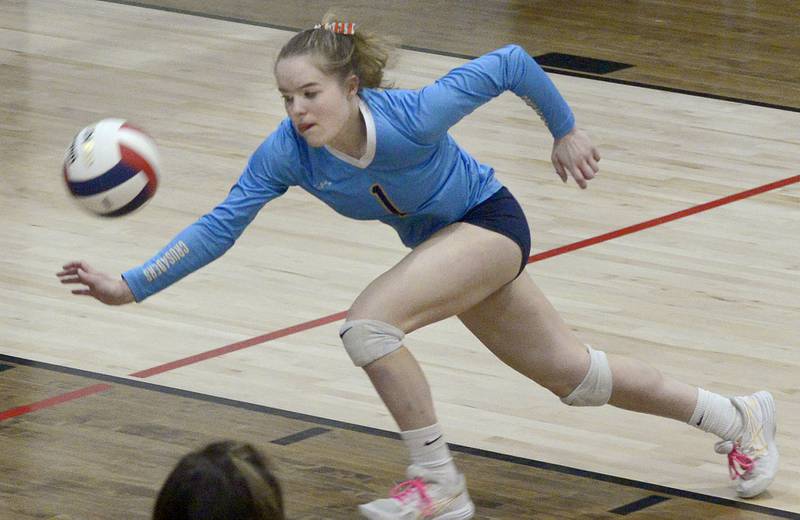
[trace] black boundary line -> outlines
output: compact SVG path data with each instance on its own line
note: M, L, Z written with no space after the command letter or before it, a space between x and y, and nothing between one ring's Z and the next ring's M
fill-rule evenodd
M547 72L593 80L687 95L767 108L800 113L800 107L796 107L727 96L653 84L561 69L547 66L542 68ZM300 28L286 26L250 20L176 8L126 0L98 0L104 2L131 6L168 12L205 18L287 31L298 32ZM402 49L430 54L469 60L475 59L477 56L406 45L400 45Z
M399 433L275 408L166 386L47 363L4 354L0 354L0 361L113 383L236 408L375 436L399 440ZM800 514L784 510L678 489L551 463L475 448L447 443L452 451L489 459L610 483L722 506L759 513L776 517L800 520Z
M331 431L330 429L318 427L307 429L281 438L270 441L271 443L279 445L287 445L302 441L312 437L320 435Z
M668 500L671 498L658 495L650 495L641 499L608 511L611 513L623 516L636 512Z

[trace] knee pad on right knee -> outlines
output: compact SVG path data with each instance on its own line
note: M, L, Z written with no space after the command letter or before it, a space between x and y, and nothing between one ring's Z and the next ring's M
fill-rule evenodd
M374 320L360 319L345 322L342 326L339 333L346 350L351 359L356 366L362 367L379 359L400 348L405 334L402 330L386 323Z
M572 406L601 406L606 404L611 397L613 384L612 374L606 354L601 351L592 349L589 345L585 345L590 355L590 365L587 373L583 380L568 396L561 398L562 403Z

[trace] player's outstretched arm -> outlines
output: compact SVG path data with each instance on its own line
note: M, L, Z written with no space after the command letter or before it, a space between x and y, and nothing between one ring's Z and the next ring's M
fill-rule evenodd
M120 305L135 302L134 297L127 283L121 278L116 278L96 270L84 261L73 261L64 265L57 275L62 284L79 284L81 287L71 290L72 294L91 296L108 305Z
M596 176L599 170L598 162L600 158L599 152L585 132L575 127L568 133L554 142L551 159L557 173L561 178L566 183L570 174L582 189L587 188L588 182Z

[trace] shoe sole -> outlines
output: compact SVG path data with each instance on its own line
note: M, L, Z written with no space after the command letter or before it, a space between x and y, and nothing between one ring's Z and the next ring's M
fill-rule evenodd
M435 517L430 520L468 520L474 517L475 509L474 504L470 501L469 503L459 509L442 514Z
M454 511L449 511L445 513L431 518L430 520L468 520L473 518L475 511L474 503L470 502L468 504ZM359 506L359 513L365 518L378 518L370 515L372 513L365 511Z

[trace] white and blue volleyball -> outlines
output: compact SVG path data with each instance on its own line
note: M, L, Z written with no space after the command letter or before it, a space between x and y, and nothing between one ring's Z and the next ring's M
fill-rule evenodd
M67 187L76 200L91 213L106 217L122 216L142 207L154 196L158 186L159 174L159 160L157 148L152 138L143 131L122 119L104 119L81 130L67 149L63 167L63 172Z

